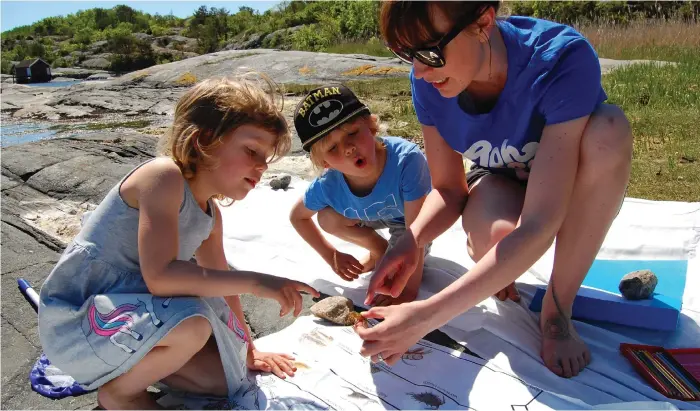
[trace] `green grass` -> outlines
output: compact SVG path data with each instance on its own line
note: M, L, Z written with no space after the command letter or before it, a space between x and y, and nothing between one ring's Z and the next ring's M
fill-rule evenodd
M614 71L603 78L603 85L609 96L609 102L619 105L625 112L632 126L634 138L634 149L631 178L628 195L635 197L658 200L696 201L700 198L700 137L697 126L700 115L700 57L686 57L675 66L660 66L652 64L634 65Z

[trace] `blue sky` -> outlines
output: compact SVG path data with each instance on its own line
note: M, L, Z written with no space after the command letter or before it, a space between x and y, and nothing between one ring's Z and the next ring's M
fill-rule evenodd
M32 1L25 0L21 1L10 1L2 0L0 4L1 24L0 31L6 31L18 26L28 25L47 17L71 14L81 10L99 7L104 8L111 8L120 4L124 4L138 10L152 14L158 13L162 15L167 15L171 13L178 17L188 17L201 5L220 8L224 7L231 12L237 12L240 6L248 6L263 12L279 3L279 1L142 1Z

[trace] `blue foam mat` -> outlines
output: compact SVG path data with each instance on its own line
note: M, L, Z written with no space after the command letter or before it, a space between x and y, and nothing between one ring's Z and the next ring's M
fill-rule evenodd
M589 271L574 301L571 316L576 319L600 321L661 331L672 331L676 329L680 313L687 272L687 260L596 260ZM630 272L644 269L648 269L654 272L658 278L658 284L652 297L646 300L630 301L622 297L618 289L619 282L624 275ZM532 311L539 312L546 289L539 287L529 307Z

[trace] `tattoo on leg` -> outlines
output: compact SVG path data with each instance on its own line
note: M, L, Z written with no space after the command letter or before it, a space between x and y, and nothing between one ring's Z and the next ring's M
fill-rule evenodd
M569 325L568 319L561 308L556 295L554 284L554 278L552 277L550 281L550 285L552 288L552 297L558 312L558 316L546 320L545 323L543 332L545 337L550 339L563 340L570 338Z

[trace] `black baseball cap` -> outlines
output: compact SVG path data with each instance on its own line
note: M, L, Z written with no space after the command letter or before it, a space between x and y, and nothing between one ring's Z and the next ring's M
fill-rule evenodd
M301 141L303 149L309 152L312 145L321 138L341 124L361 114L370 114L369 108L362 103L350 89L342 85L327 85L312 90L300 102L295 109L294 118L294 125Z

